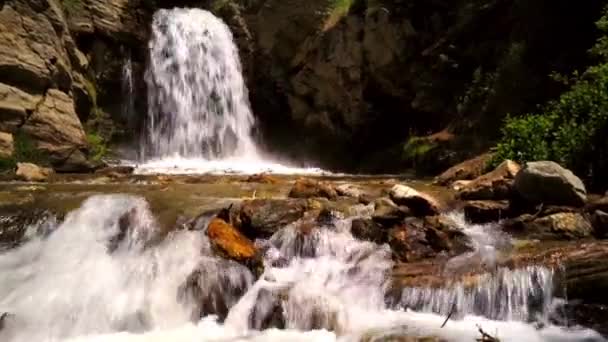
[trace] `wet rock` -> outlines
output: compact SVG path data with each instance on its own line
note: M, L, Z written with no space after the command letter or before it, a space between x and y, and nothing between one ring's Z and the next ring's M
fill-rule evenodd
M255 301L255 305L249 316L249 329L262 330L273 328L280 329L284 329L286 326L284 308L283 310L284 303L287 298L287 290L282 288L274 289L261 288Z
M448 252L452 249L452 245L447 234L433 227L425 225L423 221L418 219L409 219L403 224L390 230L388 236L388 243L396 259L403 262L410 262L424 259L434 257L441 252Z
M9 133L1 132L0 133L0 159L5 159L10 158L13 156L14 150L13 135Z
M272 184L276 184L280 181L279 180L278 178L266 173L260 173L262 174L257 174L249 176L246 181L250 183Z
M388 242L388 230L381 225L375 221L370 219L356 219L352 221L351 231L352 235L358 239L366 241L370 241L378 244L382 244Z
M608 213L601 210L597 210L591 215L591 220L594 231L595 236L602 239L608 237Z
M494 153L486 153L458 164L450 168L435 178L435 183L439 185L447 185L452 184L456 181L465 180L472 180L482 175L487 168L488 164L493 157Z
M32 182L44 182L53 174L53 170L46 168L30 163L17 163L17 169L16 174L17 178L25 181Z
M31 227L35 227L37 234L47 235L57 226L57 219L56 215L49 211L43 210L27 210L16 208L0 212L0 249L11 248L15 247L27 240L26 231Z
M374 203L374 212L371 218L376 222L387 227L400 223L405 217L411 216L411 212L409 208L404 206L397 206L391 199L387 198L378 198Z
M336 199L338 195L336 191L331 184L320 181L309 179L303 178L297 180L289 193L289 197L294 198L326 198L332 200Z
M229 311L247 291L253 282L253 278L249 270L244 266L229 260L207 259L202 263L191 273L183 284L178 289L178 300L192 307L192 319L195 323L203 317L210 315L217 315L222 322L227 315Z
M574 206L579 207L584 206L587 198L585 186L582 181L569 170L552 161L541 161L537 162L528 162L515 178L514 188L519 196L525 201L536 204L538 203L560 205Z
M602 196L604 197L594 198L589 198L588 201L587 205L585 207L585 211L588 212L592 213L598 210L605 212L608 212L608 196Z
M457 223L448 217L441 215L424 217L424 225L427 227L431 227L447 236L449 242L448 246L450 249L449 253L452 255L458 255L463 253L473 251L473 246L470 237L462 231L462 229L458 227Z
M207 228L207 235L215 252L222 257L244 263L253 262L257 257L257 251L252 241L250 240L234 227L222 219L217 217L212 219Z
M302 218L307 208L307 204L305 200L299 199L258 199L254 200L244 201L241 205L239 216L241 223L240 227L246 236L253 238L267 238L271 236L278 230Z
M429 195L418 191L408 186L398 184L392 187L389 194L391 199L395 204L407 206L411 211L413 215L421 217L424 216L430 216L438 214L441 210L441 205L436 199Z
M548 240L579 239L592 237L593 232L593 228L590 222L583 214L570 212L572 213L558 213L538 218L532 215L526 214L514 219L507 220L503 222L503 229L510 233L530 239Z
M464 208L465 217L467 221L477 224L480 224L502 220L510 217L510 206L509 202L505 200L506 201L469 201L465 203Z
M470 200L502 200L509 199L513 185L513 181L516 175L521 169L520 165L510 160L507 160L502 163L494 170L479 177L463 186L459 191L458 195L461 199Z
M355 185L349 184L342 184L335 187L336 192L340 196L344 196L348 197L359 198L364 195L364 194L363 190L359 187Z

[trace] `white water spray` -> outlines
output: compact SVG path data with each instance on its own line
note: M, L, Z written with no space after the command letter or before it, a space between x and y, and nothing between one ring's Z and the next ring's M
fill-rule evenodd
M386 306L385 301L392 265L389 247L356 240L350 233L350 220L337 218L328 223L302 220L280 230L267 241L257 241L264 252L265 273L253 285L250 273L243 266L214 257L204 231L176 231L159 242L159 229L144 200L133 196L93 196L79 209L71 213L50 235L31 239L20 247L0 253L0 311L11 313L0 333L0 340L12 342L31 341L129 342L172 341L361 341L363 336L381 336L392 333L439 336L450 341L472 342L478 337L477 324L505 341L605 341L595 333L587 330L569 330L549 325L540 329L529 323L526 317L498 312L492 321L473 306L461 305L461 315L440 328L445 318L443 307L454 298L450 296L429 297L422 293L415 294L423 313ZM529 275L540 274L549 278L552 274L540 269L509 272L480 282L478 290L487 292L486 298L510 298L495 287L509 286L511 293L528 293ZM220 314L217 307L227 307L227 317L221 325L213 315L198 320L201 315ZM530 303L516 301L508 303L497 300L488 305L513 307ZM196 285L189 291L184 291L184 284ZM464 304L474 301L474 297L464 297ZM547 295L539 299L550 301ZM548 286L546 281L539 286Z

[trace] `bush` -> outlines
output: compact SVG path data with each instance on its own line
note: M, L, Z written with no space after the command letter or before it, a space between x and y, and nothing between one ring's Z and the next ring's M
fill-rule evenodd
M506 159L511 159L521 162L536 160L553 160L570 168L580 176L587 178L593 185L600 186L608 185L608 181L598 178L608 171L608 144L605 139L608 132L608 38L604 36L599 39L592 52L601 58L600 64L590 67L579 76L575 75L573 85L556 100L545 105L542 111L518 117L507 117L502 129L502 137L498 144L494 164ZM597 25L604 33L608 32L608 17L606 12Z
M90 156L93 161L99 161L109 153L109 149L104 138L102 138L99 134L95 133L87 133L87 139L90 145Z

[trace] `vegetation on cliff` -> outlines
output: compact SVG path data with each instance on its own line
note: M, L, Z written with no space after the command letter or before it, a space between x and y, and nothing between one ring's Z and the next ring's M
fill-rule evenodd
M605 138L608 127L608 8L596 25L604 34L597 42L591 52L599 58L599 63L588 68L581 75L576 74L568 81L571 87L557 99L549 102L539 111L520 116L508 116L502 130L502 137L497 146L496 161L511 159L521 162L536 160L553 160L565 165L591 181L594 186L604 186L606 181L599 178L608 170L608 144Z

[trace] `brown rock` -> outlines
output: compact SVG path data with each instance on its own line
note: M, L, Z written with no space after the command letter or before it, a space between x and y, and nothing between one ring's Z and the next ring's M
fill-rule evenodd
M477 178L464 186L459 191L459 197L466 200L502 200L509 199L511 192L515 176L521 169L520 165L507 159L494 170Z
M309 198L313 197L326 198L331 200L336 199L338 195L336 191L330 184L323 182L305 178L301 178L296 181L289 194L289 197L294 198Z
M507 220L503 223L503 229L512 234L523 237L527 239L552 240L568 240L586 238L592 237L593 232L593 228L590 222L583 214L572 212L566 213L558 213L538 218L532 215L526 214L513 219Z
M133 173L135 169L134 167L130 166L112 166L110 167L106 167L99 169L94 172L97 174L111 176L113 177L123 175L129 175Z
M245 237L242 233L222 219L214 218L209 224L207 230L207 234L214 249L217 253L223 257L240 262L246 262L256 258L256 249L252 241Z
M306 200L300 199L257 199L251 200L243 201L239 215L241 223L240 227L245 234L251 238L267 238L271 236L278 230L302 218L307 208L307 204Z
M494 154L492 153L486 153L471 159L467 160L450 168L435 178L435 183L439 185L448 185L460 180L472 180L482 175L487 168L487 166Z
M448 234L430 225L426 225L424 221L417 219L409 219L403 224L390 230L388 234L388 243L396 259L403 262L408 262L420 260L437 256L441 252L450 252L453 247Z
M53 174L53 170L48 168L44 168L34 164L30 163L18 163L17 166L16 176L19 179L30 182L43 182L47 180L49 176Z
M388 239L388 230L384 228L373 220L367 219L356 219L352 221L351 232L353 236L361 240L375 242L373 243L381 244L386 243Z
M250 183L273 184L279 183L279 179L269 174L265 173L260 173L262 174L257 174L249 176L246 181Z
M13 135L9 133L1 132L0 133L0 159L5 159L13 157L14 149Z
M404 206L398 207L391 199L383 197L378 199L374 203L374 212L372 215L372 219L376 222L386 227L391 227L391 226L401 222L405 218L411 215L410 209Z
M507 201L489 201L467 201L464 206L464 211L467 221L478 224L498 221L510 217L509 202Z
M413 215L421 217L424 216L430 216L438 214L441 210L441 204L436 199L429 195L418 191L408 186L397 184L390 191L390 197L393 202L398 205L402 205L406 206L411 210Z

